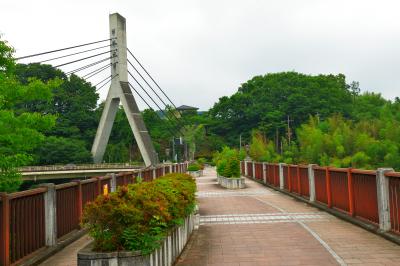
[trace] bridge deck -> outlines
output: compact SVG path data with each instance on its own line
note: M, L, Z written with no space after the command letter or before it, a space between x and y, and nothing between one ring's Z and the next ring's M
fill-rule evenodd
M379 265L400 265L400 246L333 216L266 187L246 178L247 188L233 191L220 188L216 183L215 171L207 170L204 177L197 178L198 190L198 199L201 217L199 230L195 232L183 253L177 265L181 266L212 265L334 265L340 264Z
M178 266L215 265L346 265L358 264L363 265L400 265L400 246L315 208L268 188L249 179L246 180L247 188L239 190L228 190L220 188L216 183L215 171L207 169L203 177L197 178L198 190L198 199L201 217L199 230L194 233L177 264ZM51 258L41 265L76 265L76 251L87 243L87 237L84 237Z

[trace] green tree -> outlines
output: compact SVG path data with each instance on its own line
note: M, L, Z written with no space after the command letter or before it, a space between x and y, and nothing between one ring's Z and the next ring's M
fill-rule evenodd
M52 96L51 91L62 83L57 80L44 83L38 80L30 79L27 84L22 84L18 82L12 74L14 68L12 56L13 49L4 41L0 39L0 70L0 168L0 191L11 192L17 190L22 181L20 174L16 171L17 167L30 163L34 160L32 154L34 149L41 144L44 139L43 132L47 131L54 125L55 117L51 115L34 112L24 112L17 109L17 106L27 100L34 101L50 101Z

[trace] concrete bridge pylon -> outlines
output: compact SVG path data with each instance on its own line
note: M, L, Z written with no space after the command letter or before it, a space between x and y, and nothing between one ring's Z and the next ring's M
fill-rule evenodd
M129 85L128 79L127 58L126 19L118 13L114 13L109 16L110 33L111 79L111 83L95 138L92 148L92 154L94 163L98 163L102 162L103 158L110 135L117 111L121 102L131 128L146 166L149 166L158 164L158 156L155 150L150 136L144 123L143 119Z

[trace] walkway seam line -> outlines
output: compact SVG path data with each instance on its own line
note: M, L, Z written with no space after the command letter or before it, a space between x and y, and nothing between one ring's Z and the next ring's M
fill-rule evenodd
M294 217L288 212L285 210L279 207L274 204L267 202L256 197L254 197L255 199L281 211L283 213L287 215L292 218L292 219L298 223L306 230L323 246L341 266L345 266L347 265L343 259L323 240L319 235L305 224Z

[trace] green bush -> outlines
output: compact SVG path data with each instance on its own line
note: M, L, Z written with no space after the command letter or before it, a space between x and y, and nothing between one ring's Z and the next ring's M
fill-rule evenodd
M201 167L200 165L196 163L193 163L188 166L188 171L198 171L202 168Z
M216 164L217 168L217 173L222 176L230 178L235 178L240 177L240 167L239 152L235 149L231 149L227 147L226 147L220 152L218 152L214 154L213 162Z
M176 173L172 173L150 182L144 182L140 184L133 184L119 188L116 192L100 196L93 202L87 204L84 210L83 218L82 222L84 227L88 229L90 235L94 240L94 250L104 252L123 250L140 251L144 254L148 254L160 246L160 242L172 228L183 223L184 218L194 211L195 203L195 195L196 187L194 179L189 175Z

